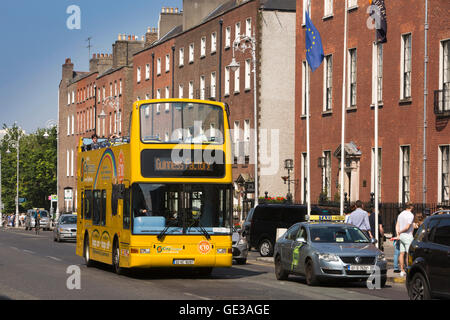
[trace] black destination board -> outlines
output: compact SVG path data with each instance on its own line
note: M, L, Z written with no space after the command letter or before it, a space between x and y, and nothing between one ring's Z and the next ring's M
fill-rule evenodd
M146 149L141 152L141 173L144 178L160 178L164 177L171 178L181 178L185 177L198 178L223 178L225 175L225 159L223 151L219 150L178 150L166 149L160 150Z

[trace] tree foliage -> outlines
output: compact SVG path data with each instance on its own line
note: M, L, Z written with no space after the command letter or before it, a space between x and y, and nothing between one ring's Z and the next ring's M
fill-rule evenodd
M57 182L57 131L56 127L49 129L38 129L34 134L25 134L15 125L9 128L5 124L3 128L6 132L5 136L0 141L1 163L1 182L2 200L5 206L3 213L14 213L15 209L17 170L17 141L19 136L19 198L25 198L26 202L19 204L19 211L24 212L28 209L39 207L49 209L50 203L48 200L49 195L56 194ZM43 136L47 133L48 137Z

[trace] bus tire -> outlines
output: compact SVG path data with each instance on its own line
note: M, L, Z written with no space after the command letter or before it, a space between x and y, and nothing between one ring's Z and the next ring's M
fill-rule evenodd
M120 275L123 274L123 268L120 267L120 247L118 243L117 239L115 239L114 242L112 254L112 262L113 270L116 274Z
M84 242L84 256L85 262L87 267L92 267L93 265L93 263L90 257L89 239L87 234L86 234Z

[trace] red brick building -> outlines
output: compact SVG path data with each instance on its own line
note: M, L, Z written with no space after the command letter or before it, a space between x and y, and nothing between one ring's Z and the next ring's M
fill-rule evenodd
M374 107L377 97L379 102L379 180L380 200L385 203L402 203L408 201L419 203L444 203L449 201L449 173L450 117L449 93L450 69L450 30L447 15L441 13L450 11L450 2L443 0L429 0L427 13L425 7L425 1L386 1L388 32L388 42L382 45L374 46L375 30L368 28L368 1L349 0L348 19L347 68L343 70L345 2L328 0L322 1L297 0L296 118L295 153L296 179L299 185L296 191L296 200L304 202L306 198L307 165L306 158L306 105L310 106L311 146L311 203L317 203L320 196L339 201L340 187L340 158L343 72L347 78L345 105L346 130L345 139L347 152L344 190L352 201L359 199L368 202L377 182L374 170ZM321 66L312 74L306 62L304 12L308 4L313 23L321 34L325 57ZM428 18L427 42L425 44L426 14ZM379 61L379 78L376 80L376 61ZM376 81L381 85L376 93ZM425 45L429 53L425 57Z

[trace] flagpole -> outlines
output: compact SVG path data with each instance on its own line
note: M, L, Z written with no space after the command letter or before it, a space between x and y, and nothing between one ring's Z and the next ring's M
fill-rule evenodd
M308 176L307 183L307 213L309 217L311 214L311 174L310 176L311 170L311 163L310 158L311 160L310 151L310 107L309 92L306 92L308 99L306 99L306 114L307 118L306 122L307 156L307 178ZM309 64L307 60L306 62L306 70L305 81L309 82ZM306 85L306 90L310 91L309 90L309 85Z
M378 76L379 71L378 70L379 66L378 55L378 46L382 44L375 43L376 52L375 56L376 66L375 76L376 74L375 99L375 116L374 114L375 122L375 142L374 165L374 185L375 191L374 189L375 197L374 201L375 211L374 209L375 217L375 239L377 239L376 247L380 246L378 241L379 237L379 227L378 223L379 219L378 215L379 213L379 190L378 183L379 179L378 174L379 176L378 163L378 156L379 152L378 147L379 143L378 139L379 113L378 92L379 88L378 80Z
M345 107L346 99L346 71L347 65L346 67L347 57L347 31L348 19L347 0L345 0L345 22L344 41L343 64L343 75L342 98L342 123L341 134L342 132L341 141L341 174L340 185L341 183L340 192L340 212L342 217L344 214L344 182L345 166L344 168L345 162L345 121L346 105ZM351 183L351 181L348 182Z

